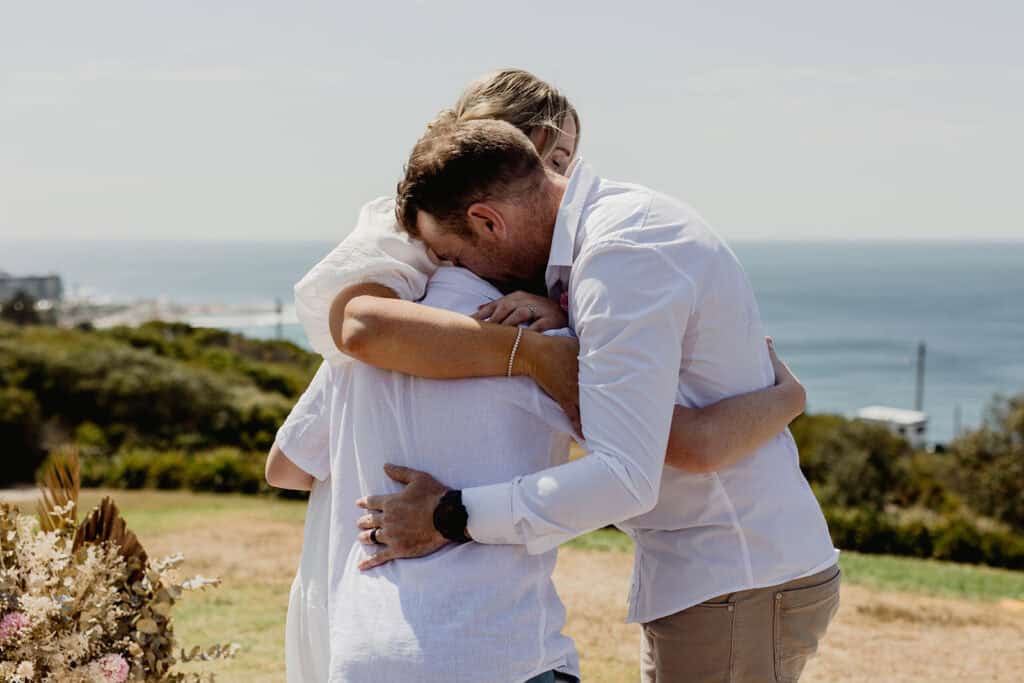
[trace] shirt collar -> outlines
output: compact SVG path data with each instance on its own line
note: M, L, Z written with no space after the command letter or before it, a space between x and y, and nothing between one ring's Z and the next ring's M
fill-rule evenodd
M548 262L548 273L555 266L571 266L575 255L575 243L585 203L597 178L591 167L580 158L574 164L558 212L553 232L551 249Z
M439 289L446 288L458 292L463 295L479 298L487 302L493 301L502 297L501 292L489 282L481 278L471 271L462 267L452 266L442 266L436 270L429 280L427 287L427 293L433 288Z

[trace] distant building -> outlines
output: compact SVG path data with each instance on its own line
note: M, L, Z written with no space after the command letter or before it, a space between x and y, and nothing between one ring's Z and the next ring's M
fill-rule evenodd
M857 418L861 420L885 426L893 433L903 437L915 448L925 448L926 442L928 415L920 411L881 406L868 406L858 411Z
M62 301L63 295L63 286L61 278L56 275L34 276L12 276L0 271L0 302L10 300L19 292L23 292L48 308Z

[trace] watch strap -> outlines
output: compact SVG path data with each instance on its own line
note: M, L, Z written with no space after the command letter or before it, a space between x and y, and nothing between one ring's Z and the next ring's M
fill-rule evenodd
M462 490L450 490L444 494L435 509L433 517L435 529L447 540L457 543L463 543L473 540L465 533L468 522L468 513L462 501Z

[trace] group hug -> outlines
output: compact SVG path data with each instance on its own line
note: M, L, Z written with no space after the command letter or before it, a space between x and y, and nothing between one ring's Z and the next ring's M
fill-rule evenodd
M690 205L644 186L605 178L582 157L583 118L559 90L525 70L507 69L479 78L428 125L407 159L395 159L396 193L365 203L351 232L295 285L296 312L322 365L278 432L266 464L266 480L275 487L310 491L301 558L289 599L285 658L289 683L549 683L582 680L575 643L563 632L567 614L552 580L559 544L613 524L632 539L635 555L626 618L640 625L639 668L642 683L797 682L839 607L840 570L824 516L800 469L797 447L786 426L805 409L805 389L773 351L749 280L733 251Z

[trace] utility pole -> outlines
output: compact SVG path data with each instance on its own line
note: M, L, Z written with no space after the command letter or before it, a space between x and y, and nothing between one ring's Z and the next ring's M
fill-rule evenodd
M924 341L920 341L918 346L917 361L916 389L914 409L918 411L923 411L924 393L925 369L926 345Z
M277 323L276 324L276 337L279 341L283 339L283 303L281 299L277 297L276 302Z

